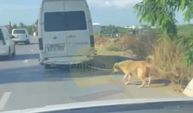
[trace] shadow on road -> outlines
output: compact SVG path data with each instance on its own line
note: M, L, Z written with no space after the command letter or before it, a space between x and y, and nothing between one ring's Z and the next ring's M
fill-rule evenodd
M73 78L91 77L106 76L110 75L110 72L106 72L94 70L88 69L84 70L77 68L70 68L70 70L67 69L63 67L62 68L46 70L43 66L37 65L38 66L28 67L23 67L19 68L9 69L0 70L0 84L18 83L27 82L51 82L56 81L58 82L63 81L67 81L75 79Z
M171 81L166 79L153 79L151 82L151 86L149 87L154 88L167 86L171 84ZM137 85L141 85L141 81L137 81L133 84Z
M154 85L150 87L156 87L167 86L171 84L171 81L170 80L162 79L154 79L156 80L152 80L152 85Z
M69 81L73 82L73 79L80 78L91 77L89 78L95 77L112 76L112 75L111 71L104 71L88 69L73 68L67 67L69 68L63 67L55 69L46 70L43 66L37 65L38 66L30 67L26 67L11 69L0 70L0 84L19 83L23 83L23 82L27 83L36 82L56 82L65 81ZM167 86L171 84L171 81L164 79L154 79L153 81L152 79L152 83L151 87L153 88ZM141 84L141 81L137 81L133 84L137 85ZM116 76L115 74L114 76ZM121 79L120 80L121 82Z
M43 66L41 66L38 64L35 66L22 67L6 69L2 70L0 68L0 84L14 83L27 82L32 82L51 81L63 81L70 80L75 78L103 76L111 76L112 74L112 68L115 62L119 62L124 60L128 60L129 58L117 56L96 56L94 60L94 66L104 69L110 69L106 71L98 69L92 69L88 67L83 67L76 65L67 66L63 66L59 68L55 68L46 70ZM38 59L38 54L27 54L23 55L18 55L14 58L9 60L2 60L4 61L17 60L34 59Z
M19 54L21 55L17 55L13 57L0 57L0 62L5 62L14 61L21 60L25 60L28 59L26 60L33 59L38 59L39 58L39 54Z

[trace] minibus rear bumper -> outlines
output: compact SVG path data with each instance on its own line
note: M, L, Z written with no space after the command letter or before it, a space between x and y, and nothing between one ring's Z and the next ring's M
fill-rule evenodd
M45 64L54 65L69 65L78 64L89 61L93 60L95 58L92 56L70 56L66 57L59 57L45 58L40 59L40 64L45 65Z

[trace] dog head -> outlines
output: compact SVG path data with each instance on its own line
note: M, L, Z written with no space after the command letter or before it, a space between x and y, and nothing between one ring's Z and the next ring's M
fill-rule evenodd
M146 65L148 68L152 68L153 64L154 57L153 56L150 56L146 57L146 58L145 62L146 60Z
M115 63L113 67L113 73L115 73L119 72L119 67L117 63Z
M154 59L154 57L150 55L151 56L147 56L146 58L146 62L151 64Z

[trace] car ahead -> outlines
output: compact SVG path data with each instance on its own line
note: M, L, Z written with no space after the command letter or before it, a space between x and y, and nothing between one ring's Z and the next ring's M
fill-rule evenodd
M16 43L21 43L30 44L30 37L28 33L27 29L13 29L12 32L12 40Z
M13 41L12 42L11 37L9 33L7 28L3 27L0 27L0 56L15 56L15 52L16 54L15 49L15 45Z
M40 61L41 64L45 65L46 68L51 66L54 65L62 65L77 64L90 61L93 59L94 55L94 39L93 34L92 21L89 8L87 3L86 0L43 0L41 8L38 26L39 36Z

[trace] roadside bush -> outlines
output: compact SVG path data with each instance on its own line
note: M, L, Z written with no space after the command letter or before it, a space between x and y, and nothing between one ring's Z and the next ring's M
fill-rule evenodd
M154 44L154 48L153 53L154 58L152 64L153 62L153 69L152 74L156 75L159 77L163 78L167 78L174 82L174 83L178 84L182 86L185 86L188 82L193 77L193 73L192 66L188 66L183 63L184 54L183 50L178 48L176 42L171 40L168 38L162 38L158 40L157 43Z
M183 60L184 63L189 66L193 64L193 39L192 35L190 36L180 36L177 38L177 42L178 48L182 51L184 51L184 55Z
M120 38L116 39L114 39L113 43L109 43L109 46L107 48L108 50L113 51L126 51L131 50L136 56L141 57L145 57L152 53L153 45L154 42L159 38L156 34L148 32L148 33L135 36L128 36L126 35Z
M133 52L129 52L131 53L135 54L134 55L143 57L146 53L146 50L144 48L143 42L142 44L141 42L137 37L133 37L126 36L116 39L112 40L114 41L108 43L107 50L112 51L122 51L124 52L131 51Z
M108 42L109 38L110 37L105 37L98 35L96 35L94 36L95 40L95 44L98 45L104 45Z
M112 46L117 47L115 48L119 48L120 51L123 51L137 47L137 46L139 43L138 39L136 37L132 37L124 36L125 37L118 38L113 41L113 43L110 43L112 44L108 47L112 48Z
M107 50L112 51L123 51L121 46L119 45L110 44L107 49Z

